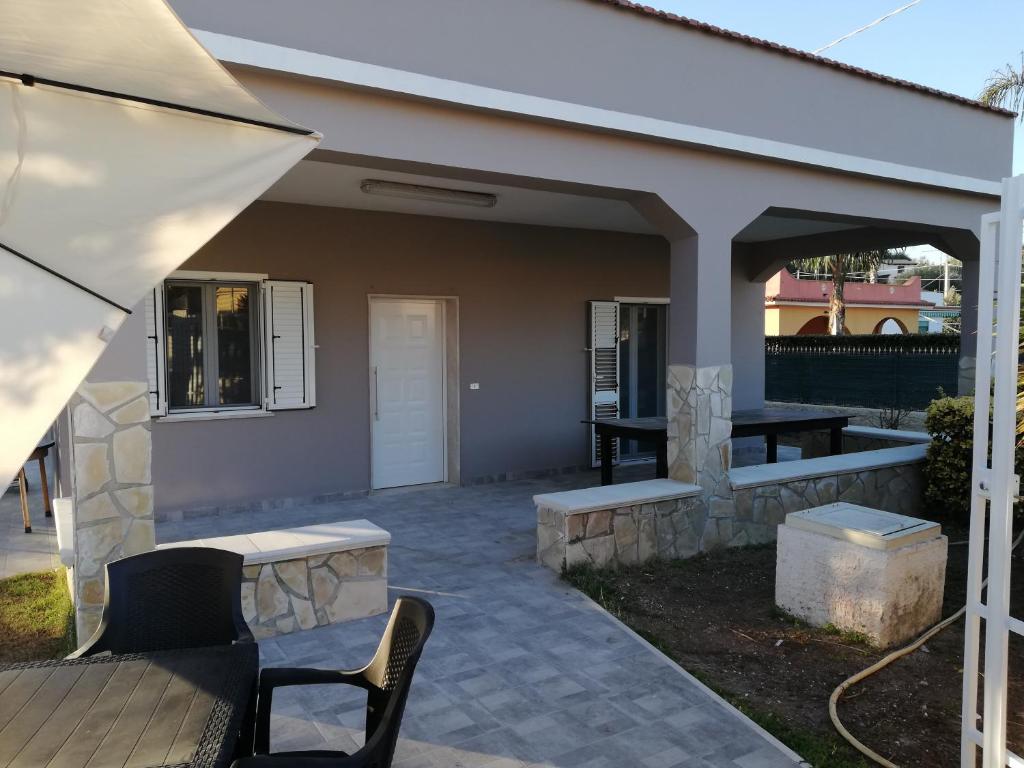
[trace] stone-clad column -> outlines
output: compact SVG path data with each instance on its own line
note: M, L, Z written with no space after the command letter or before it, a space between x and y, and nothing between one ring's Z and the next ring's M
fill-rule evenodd
M148 385L142 382L86 382L81 385L70 402L73 474L72 478L75 564L72 575L78 637L80 644L88 639L98 624L104 597L104 564L122 557L149 551L155 547Z
M732 365L715 366L669 365L667 380L668 452L669 475L672 479L700 485L703 490L698 516L693 521L700 552L730 543L734 535L732 520L734 514L731 488L728 477L731 461Z
M667 376L668 458L670 478L700 485L703 492L690 518L697 551L704 551L732 542L734 511L728 473L731 463L731 429L733 374L731 362L731 332L732 252L731 235L724 232L706 232L671 243L671 265L670 358Z

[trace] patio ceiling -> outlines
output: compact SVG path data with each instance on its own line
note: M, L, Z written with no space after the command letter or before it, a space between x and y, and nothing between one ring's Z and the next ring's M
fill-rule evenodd
M477 182L357 166L307 160L298 164L263 195L262 200L443 217L650 234L659 234L627 201ZM407 199L365 194L359 187L364 179L371 179L492 194L497 196L497 204L491 208L481 208L445 202Z
M296 165L260 198L269 201L452 218L656 235L662 234L626 197L637 195L627 191L568 187L555 190L542 188L538 182L525 187L508 183L509 178L477 178L475 173L453 170L451 175L423 173L422 166L406 170L394 163L385 168L335 160L304 160ZM926 242L937 243L936 232L905 222L865 220L833 213L769 208L735 235L734 242L744 248L744 256L750 263L751 278L761 280L777 271L778 266L796 257L863 248L891 247ZM452 202L366 194L360 186L367 179L495 195L498 201L491 207L480 207Z

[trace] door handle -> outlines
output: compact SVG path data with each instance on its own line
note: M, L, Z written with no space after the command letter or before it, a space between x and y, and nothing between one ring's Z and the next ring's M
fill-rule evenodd
M374 421L380 421L379 410L379 396L378 373L378 367L374 366L373 370L374 388Z

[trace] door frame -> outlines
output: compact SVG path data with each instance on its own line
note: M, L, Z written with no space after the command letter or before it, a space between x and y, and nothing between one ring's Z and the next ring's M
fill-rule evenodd
M670 299L666 297L638 297L616 296L613 300L619 304L620 308L624 305L656 305L665 307L663 350L666 369L668 364L669 332L670 323L669 316ZM618 456L619 462L625 464L638 464L649 463L655 460L655 456L640 456L632 455L624 457L622 450L622 441L620 440ZM631 381L630 388L631 397L637 397L636 388ZM632 371L634 380L636 376L635 367ZM667 406L667 393L662 393L666 400Z
M375 392L373 373L372 310L374 302L397 302L416 301L436 303L440 308L442 371L442 430L443 470L441 482L458 485L461 478L461 443L460 410L459 300L459 296L385 293L367 293L367 361L368 469L367 486L371 492L391 489L376 489L373 483L373 443Z

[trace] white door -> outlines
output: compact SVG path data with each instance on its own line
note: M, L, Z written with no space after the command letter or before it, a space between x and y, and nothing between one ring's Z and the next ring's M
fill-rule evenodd
M384 488L445 481L445 440L443 310L440 301L373 299L370 305L370 372L372 420L372 487Z

